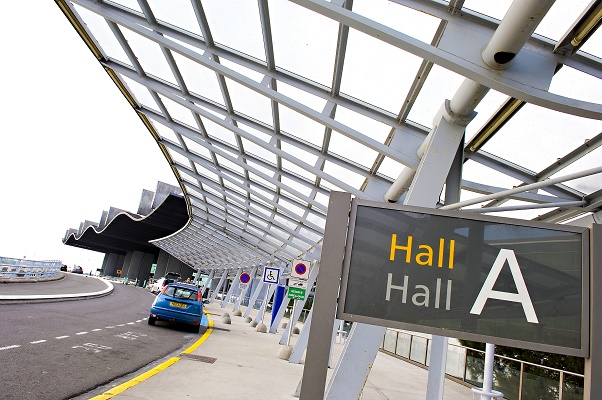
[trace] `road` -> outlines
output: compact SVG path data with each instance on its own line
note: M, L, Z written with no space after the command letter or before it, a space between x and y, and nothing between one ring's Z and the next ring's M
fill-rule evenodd
M148 326L147 319L154 296L144 289L116 284L112 295L94 299L49 303L0 305L0 396L3 400L20 399L65 399L74 397L119 377L137 370L146 365L178 350L200 336L180 327L159 323L155 326Z

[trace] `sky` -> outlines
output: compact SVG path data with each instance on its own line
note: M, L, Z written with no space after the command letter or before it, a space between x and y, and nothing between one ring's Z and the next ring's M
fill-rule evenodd
M99 221L102 212L112 206L136 212L143 189L155 190L158 180L177 185L177 181L157 145L136 114L98 63L54 2L40 0L33 2L10 1L4 4L0 39L4 59L0 65L3 99L0 109L2 120L0 171L0 257L25 258L35 260L60 260L69 266L81 265L86 272L100 268L104 254L65 245L61 242L68 228L77 228L83 220Z

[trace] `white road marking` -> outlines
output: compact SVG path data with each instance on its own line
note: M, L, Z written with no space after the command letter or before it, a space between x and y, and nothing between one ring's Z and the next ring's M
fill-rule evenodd
M45 340L36 340L38 341L34 341L30 342L30 344L34 344L43 343L47 341Z
M98 329L93 329L92 332L95 332L103 330L100 328L96 328Z
M135 324L135 322L129 322L126 324L131 325Z
M111 329L115 327L116 326L109 326L105 327L105 329Z
M12 346L0 347L0 351L2 350L6 350L14 348L17 348L21 346L19 345L10 345Z
M126 325L124 324L120 324L118 325L117 326L121 327Z
M82 332L79 332L75 334L77 335L83 335L89 333L86 331Z
M68 335L64 335L66 336L60 336L54 338L56 339L60 339L58 340L62 339L67 338L70 336Z

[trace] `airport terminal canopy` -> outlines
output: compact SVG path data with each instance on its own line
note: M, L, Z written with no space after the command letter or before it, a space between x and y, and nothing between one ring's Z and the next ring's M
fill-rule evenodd
M602 206L602 104L602 4L600 0L521 1L435 0L256 0L173 0L168 2L145 0L55 0L105 70L141 118L170 164L186 196L190 220L185 229L153 243L187 264L204 271L275 264L285 267L295 258L317 260L320 256L330 191L343 191L365 200L403 202L414 179L427 176L432 165L422 161L441 115L451 124L466 126L464 140L446 150L459 155L453 168L462 201L477 199L475 204L464 203L461 210L563 224L585 217L595 221ZM426 206L433 207L455 203L441 184L439 201ZM506 190L548 180L545 184L511 192Z

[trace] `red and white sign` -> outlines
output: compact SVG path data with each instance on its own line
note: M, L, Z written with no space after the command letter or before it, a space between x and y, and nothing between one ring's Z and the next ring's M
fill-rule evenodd
M311 262L306 260L293 260L291 271L291 278L301 280L308 280L310 269L311 271Z
M247 284L250 282L251 278L249 273L245 272L244 272L240 274L239 279L241 284Z

